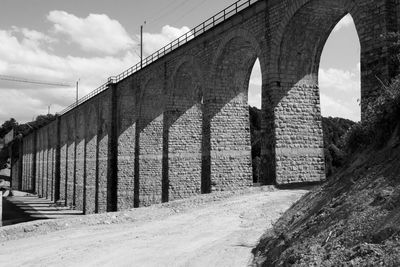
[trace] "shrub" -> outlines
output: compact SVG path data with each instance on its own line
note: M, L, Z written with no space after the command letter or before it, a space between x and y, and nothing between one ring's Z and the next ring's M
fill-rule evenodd
M400 76L397 76L388 87L383 84L380 96L373 101L369 102L365 108L362 122L356 124L344 135L344 142L346 150L351 153L361 148L371 145L382 146L388 139L400 121Z

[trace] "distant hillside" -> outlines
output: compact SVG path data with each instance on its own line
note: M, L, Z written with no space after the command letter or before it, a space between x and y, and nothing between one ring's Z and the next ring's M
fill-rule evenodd
M323 117L322 121L323 131L325 159L326 171L327 176L331 175L340 167L344 164L345 158L345 153L341 150L343 150L343 137L346 133L346 132L356 123L350 120L341 118Z
M261 152L261 110L255 107L249 107L250 117L250 122L251 140L252 146L253 178L253 182L257 183L259 181L260 177Z

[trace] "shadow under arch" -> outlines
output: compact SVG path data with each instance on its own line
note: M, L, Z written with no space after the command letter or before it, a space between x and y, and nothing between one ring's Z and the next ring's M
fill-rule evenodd
M210 79L204 99L203 154L206 169L203 179L208 181L207 188L203 188L204 192L228 190L252 185L252 167L249 110L248 101L248 91L250 76L255 62L258 57L263 71L264 61L258 41L250 32L243 29L239 29L230 33L222 40L216 53L209 74Z
M321 54L327 40L334 27L349 12L353 17L359 31L360 22L359 9L354 1L333 0L309 0L297 2L297 7L284 20L277 36L273 43L272 51L277 51L272 58L270 68L271 77L266 91L273 107L270 117L274 117L274 123L270 133L273 137L274 144L267 148L266 156L275 158L275 166L269 165L269 170L264 171L271 176L265 179L280 185L293 183L316 182L325 180L322 122L318 81L318 73ZM360 39L361 46L363 43L361 37Z
M164 123L163 166L163 201L166 202L172 200L193 196L201 193L202 181L202 122L203 114L202 110L203 88L203 76L199 66L194 57L190 56L183 56L175 67L168 83L168 87L167 101L165 109Z
M163 144L163 116L164 108L163 79L158 78L155 73L145 81L142 86L142 91L140 99L139 116L136 125L135 148L135 161L134 166L135 170L134 179L134 207L145 206L162 202L162 166Z

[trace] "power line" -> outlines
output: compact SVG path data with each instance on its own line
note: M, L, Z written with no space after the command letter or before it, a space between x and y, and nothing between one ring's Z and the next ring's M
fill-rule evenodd
M44 81L36 80L32 80L20 77L8 76L4 75L0 75L0 80L4 80L8 81L26 83L42 85L56 86L67 87L72 87L73 85L66 83L61 83Z
M202 0L201 2L184 12L183 12L184 14L174 21L172 22L175 23L182 20L184 18L190 14L196 9L203 5L207 2L209 1L207 0Z
M151 18L153 17L157 17L162 14L166 11L166 9L170 8L172 4L173 5L176 4L178 0L174 0L170 2L168 0L166 1L165 2L163 6L162 4L160 8L159 6L159 9L151 14L149 14L146 16Z
M183 1L176 2L176 4L175 5L171 4L165 11L166 12L161 13L161 15L154 19L147 21L150 23L152 23L157 22L163 18L168 15L170 15L181 9L181 8L190 1L186 0L181 0Z

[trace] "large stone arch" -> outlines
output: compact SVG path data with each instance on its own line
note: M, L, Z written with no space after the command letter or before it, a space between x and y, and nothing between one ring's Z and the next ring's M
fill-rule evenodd
M135 164L134 193L134 206L146 206L151 204L160 203L162 200L162 172L163 142L163 131L164 93L164 80L154 72L143 82L142 89L142 95L140 103L139 117L136 128Z
M168 89L167 100L164 119L164 157L163 162L164 166L163 179L163 201L173 200L187 197L201 193L202 161L202 121L203 117L202 113L203 83L203 76L199 66L194 57L190 56L184 56L178 62L172 72L171 78L168 83Z
M268 70L268 85L263 92L273 109L269 111L268 117L274 120L269 134L275 142L263 148L264 162L275 162L268 165L264 173L264 180L280 184L310 182L325 180L324 165L322 127L320 109L320 103L318 81L318 72L321 54L326 41L336 24L348 13L352 16L356 25L361 46L361 61L362 75L361 79L362 111L367 101L379 93L376 76L389 78L389 68L383 52L386 45L383 40L379 41L379 36L387 31L387 26L381 23L386 20L377 16L386 16L385 12L375 16L372 1L318 0L303 0L290 3L286 12L279 24L272 26L273 30L270 58ZM365 71L367 66L371 66L370 71ZM372 41L371 37L377 38Z
M204 122L204 147L203 152L205 164L204 168L209 168L204 171L203 180L205 180L203 192L217 191L252 185L252 168L249 111L248 102L248 89L250 76L256 59L259 58L263 70L265 63L259 43L249 30L239 29L228 33L220 43L213 60L209 74L210 78L204 100L205 109Z
M348 12L352 17L356 27L360 42L361 48L361 94L362 96L361 103L362 114L368 103L376 98L380 93L380 80L387 82L397 73L397 67L391 58L392 51L388 47L389 41L385 41L382 36L389 32L398 30L398 23L394 21L396 17L395 10L388 1L381 0L375 1L369 0L365 1L361 0L337 0L328 2L312 0L300 0L289 4L286 12L273 34L271 42L271 58L270 62L269 73L276 74L278 70L279 54L277 52L283 41L289 27L289 23L294 19L296 15L309 5L318 4L328 9L332 5L338 5L343 12L342 18ZM333 24L332 28L327 31L326 36L320 39L325 41L334 27L341 17L339 16ZM269 82L273 84L280 80L272 74ZM317 55L320 55L324 45L320 45ZM326 20L332 20L331 15L329 15ZM319 24L314 21L310 24ZM380 12L376 11L378 5Z
M255 52L256 56L260 61L261 69L263 73L262 77L264 83L264 78L266 78L264 71L267 69L267 63L265 58L263 55L262 45L261 44L250 31L243 28L239 28L229 32L227 35L223 37L213 55L213 59L207 75L211 77L215 75L219 65L219 61L225 52L227 47L232 40L238 38L246 41L249 45ZM212 89L212 84L209 83L213 81L210 80L205 89ZM210 93L209 90L205 90L205 94ZM249 64L254 66L254 61L253 64Z

